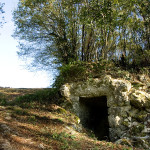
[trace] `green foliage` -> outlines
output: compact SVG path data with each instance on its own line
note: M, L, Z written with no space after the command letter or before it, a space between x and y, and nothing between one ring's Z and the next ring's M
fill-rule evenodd
M33 116L29 116L28 121L32 123L38 122L37 121L36 116L32 115Z
M78 65L74 66L73 63L76 62L98 63L107 64L112 60L118 65L123 67L123 69L127 69L132 68L137 70L141 67L146 67L150 65L150 53L149 55L150 47L149 35L150 30L149 26L150 22L149 15L149 1L147 0L140 1L136 0L97 0L77 0L71 1L55 0L51 1L45 0L40 1L36 0L33 1L26 0L18 2L18 9L14 11L14 18L16 30L13 36L20 39L20 49L18 53L22 57L27 59L31 57L33 61L32 66L39 66L44 65L45 70L50 67L57 67L62 65L60 73L61 74L56 84L58 85L63 82L67 78L75 73L77 78L80 75L87 75L83 72L86 67ZM69 70L68 74L66 70Z
M4 105L3 106L7 105L7 103L6 99L0 99L0 105Z
M36 62L48 66L51 56L53 56L58 60L53 60L57 63L69 64L69 62L73 62L78 60L91 62L100 60L101 57L108 60L113 58L118 59L123 54L128 57L128 61L139 61L137 59L138 55L141 59L140 50L142 53L149 50L149 41L148 37L149 27L148 25L149 23L147 14L149 14L148 4L147 0L141 2L128 0L126 1L107 0L105 1L100 0L96 1L95 0L87 1L76 1L72 2L59 0L49 1L37 1L31 2L26 0L18 3L18 9L14 13L14 19L17 26L14 36L22 40L28 42L28 44L21 44L19 54L22 56L30 56L35 58ZM38 45L39 40L44 44L38 49L33 45L33 43ZM37 51L33 51L34 48ZM116 57L116 53L119 55Z
M80 78L85 77L86 69L84 65L82 64L84 63L79 63L75 64L72 64L64 65L58 69L60 70L59 76L56 77L56 80L53 86L57 88L58 89L59 89L61 85L67 81L69 82L69 80L72 81L78 79L82 79Z
M7 105L6 95L2 93L0 93L0 105Z
M9 104L13 105L17 105L15 104L22 106L26 106L27 103L33 104L31 103L36 102L43 104L46 103L52 103L53 101L57 102L59 97L58 95L58 91L57 93L56 89L52 88L54 89L47 89L39 90L33 94L25 94L27 95L17 97L17 98Z
M69 139L74 140L76 137L72 135L68 134L64 132L60 132L62 133L54 133L51 135L50 136L54 139L60 141L62 144L61 149L63 150L67 149L65 150L70 149L71 149L74 144L75 147L76 143L75 141L69 141Z
M64 132L60 132L62 133L54 133L51 135L53 139L55 139L61 141L65 138L75 139L75 136L68 134Z
M61 73L63 77L67 78L75 76L78 77L84 75L84 74L86 70L85 65L84 67L84 63L79 63L75 64L70 64L62 66L60 70L60 75Z
M0 94L0 99L3 100L1 99L6 99L5 96L6 98L5 94L1 93Z
M27 111L20 108L14 108L13 111L15 114L20 115L29 115L29 113Z
M81 62L77 62L71 63L67 65L64 65L58 69L60 70L59 77L58 75L54 84L54 88L55 86L58 90L62 84L66 82L79 81L81 81L86 80L92 78L100 77L103 72L108 71L114 69L115 66L114 66L113 62L110 62L103 60L102 59L100 63L93 63Z

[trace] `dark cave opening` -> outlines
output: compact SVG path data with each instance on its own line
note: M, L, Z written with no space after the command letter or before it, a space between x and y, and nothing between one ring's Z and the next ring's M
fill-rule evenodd
M80 97L79 101L80 107L80 116L82 126L93 131L98 140L105 140L109 141L109 130L108 115L107 98L106 96L102 96L100 97L94 97L90 98L84 97Z

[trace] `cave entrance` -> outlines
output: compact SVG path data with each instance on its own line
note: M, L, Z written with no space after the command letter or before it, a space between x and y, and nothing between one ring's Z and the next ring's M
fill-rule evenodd
M93 131L98 140L109 140L109 130L108 115L107 98L106 96L103 96L99 97L91 97L93 98L81 97L79 98L80 112L80 118L82 126L89 129Z

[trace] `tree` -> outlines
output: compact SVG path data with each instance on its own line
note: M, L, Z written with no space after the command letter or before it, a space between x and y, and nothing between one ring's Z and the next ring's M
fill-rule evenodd
M34 65L41 64L48 67L52 65L52 61L58 64L68 64L76 61L97 62L104 58L107 61L112 59L116 61L120 60L122 55L124 58L124 63L131 64L135 62L140 65L147 64L142 61L148 61L149 56L147 56L150 46L149 35L149 17L148 0L141 1L137 0L95 0L46 0L25 0L19 2L17 10L14 13L14 20L16 25L16 29L14 36L20 40L20 46L19 55L28 58L30 57L34 59Z
M97 41L96 45L95 50L98 54L97 56L97 60L101 59L100 58L100 57L107 60L110 50L113 51L115 46L115 41L114 43L116 36L114 22L115 20L116 22L115 13L111 10L113 10L113 6L112 1L108 0L104 1L100 0L96 1L92 0L93 1L90 1L89 5L82 8L83 17L85 22L87 22L84 24L89 24L89 23L93 26L91 26L96 33L96 39L94 42L94 43Z
M149 4L148 0L143 1L133 0L114 0L104 1L100 0L94 1L95 0L91 1L89 7L84 9L83 12L86 21L91 22L96 24L96 29L100 29L99 36L96 38L100 40L99 45L101 45L100 49L100 53L103 59L108 59L108 60L112 59L112 58L117 60L121 58L123 55L125 59L127 64L135 62L139 65L144 65L143 60L148 64L150 63L149 58L149 56L146 56L145 53L150 50L149 46L150 46L149 42L150 38L149 24L150 24L148 4Z
M18 3L18 9L14 13L14 19L17 26L14 36L19 38L21 40L20 44L20 48L19 55L30 57L28 56L34 57L35 63L45 64L43 65L49 66L52 58L54 60L58 63L63 63L67 64L71 61L77 60L77 55L78 39L77 34L78 26L76 20L78 12L78 7L72 6L77 4L76 3L66 2L58 0L48 1L44 0L40 1L36 0L33 1L26 0Z

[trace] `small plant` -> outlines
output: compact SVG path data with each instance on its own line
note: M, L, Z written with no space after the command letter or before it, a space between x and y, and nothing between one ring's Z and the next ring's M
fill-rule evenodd
M70 146L75 146L76 144L76 142L74 141L70 141L75 139L75 136L68 134L64 132L58 133L57 134L56 132L52 134L51 137L56 140L62 143L61 149L64 150L69 149L72 147Z
M35 116L30 116L28 119L28 121L32 123L37 122L37 120Z
M6 95L2 93L0 93L0 105L4 105L3 106L7 105Z
M18 115L29 115L27 111L25 110L21 110L23 109L16 108L15 110L14 108L14 113Z
M5 106L7 105L7 103L6 99L0 99L0 105Z
M74 139L76 137L71 135L70 135L64 132L60 132L62 133L54 133L52 134L52 138L57 140L61 141L65 138L69 138Z
M64 141L62 146L61 147L62 150L66 150L70 149L70 147L67 141Z
M95 150L99 150L99 147L96 146L92 149Z

